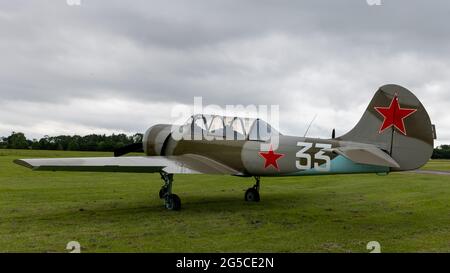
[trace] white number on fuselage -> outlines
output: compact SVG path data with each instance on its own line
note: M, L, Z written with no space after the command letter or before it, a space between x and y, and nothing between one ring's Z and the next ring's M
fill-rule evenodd
M330 171L331 163L330 157L326 155L323 149L327 149L333 146L330 144L315 143L315 147L320 149L314 156L314 165L312 164L312 160L311 155L306 152L314 147L314 143L302 142L297 142L297 146L302 147L296 154L297 159L296 164L297 169L302 170L308 170L312 168L312 165L318 171L326 172ZM302 158L305 162L302 165Z
M297 146L302 146L303 148L299 151L296 153L296 157L300 159L298 160L296 160L296 165L297 169L304 170L311 169L311 155L307 153L306 152L312 147L312 143L301 142L297 142ZM301 164L301 159L305 159L306 160L306 164L304 165Z

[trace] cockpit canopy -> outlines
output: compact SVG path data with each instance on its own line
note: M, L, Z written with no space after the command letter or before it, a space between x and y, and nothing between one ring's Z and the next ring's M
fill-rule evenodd
M270 140L273 135L282 135L265 121L258 118L252 118L236 117L202 114L197 114L190 117L183 127L192 129L190 131L196 134L202 134L205 136L214 137L215 139L236 140L247 140L266 141Z

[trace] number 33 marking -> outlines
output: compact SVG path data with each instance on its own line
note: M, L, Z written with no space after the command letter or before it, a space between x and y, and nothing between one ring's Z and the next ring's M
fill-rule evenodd
M307 151L311 149L314 145L314 143L301 142L297 142L297 146L302 147L296 154L297 159L296 164L297 169L304 170L308 170L312 168L312 160L311 156ZM326 155L323 149L328 149L333 146L330 144L324 144L318 143L314 146L321 149L314 155L314 170L325 172L330 171L331 163L330 157ZM305 159L306 163L302 165L301 159ZM324 161L324 164L320 165L318 161Z

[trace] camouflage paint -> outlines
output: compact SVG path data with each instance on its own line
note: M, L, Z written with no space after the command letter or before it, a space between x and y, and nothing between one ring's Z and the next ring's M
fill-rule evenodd
M272 165L266 166L264 158L260 154L262 141L216 139L212 140L205 140L206 130L195 136L200 140L192 140L192 131L186 131L186 139L177 141L171 137L171 125L157 125L150 128L145 135L144 148L148 156L159 155L166 156L192 154L203 156L211 159L229 167L244 175L261 176L313 175L348 173L383 173L391 171L400 171L418 168L427 162L431 155L433 147L433 139L430 119L425 109L418 99L409 90L397 85L385 85L378 89L358 124L348 133L335 139L304 138L293 136L280 136L278 148L273 152L284 155L276 160L278 169ZM323 156L328 157L330 161L329 171L320 171L311 164L311 169L299 170L296 165L297 160L301 166L305 164L305 158L298 158L297 154L302 147L297 146L299 142L312 143L312 148L305 152L311 158L311 162L316 163L322 167L325 163L324 159L315 159L316 154L323 149L314 147L318 144L328 144L331 148L370 144L374 145L388 154L399 164L401 168L389 168L389 167L355 163L347 158L332 152L323 152ZM410 108L418 111L404 119L407 135L400 132L396 128L392 127L380 132L380 128L385 118L374 108L379 107L388 107L396 95L401 108Z

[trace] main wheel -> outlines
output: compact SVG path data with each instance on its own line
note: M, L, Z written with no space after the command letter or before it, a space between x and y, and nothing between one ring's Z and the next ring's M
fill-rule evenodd
M181 201L179 197L175 194L170 194L167 198L166 203L165 205L167 209L171 210L175 210L176 211L181 209Z
M259 202L260 200L260 196L258 191L254 188L250 188L246 191L245 196L245 201L254 202Z
M159 198L162 199L163 199L167 191L167 188L166 187L162 187L159 192Z

